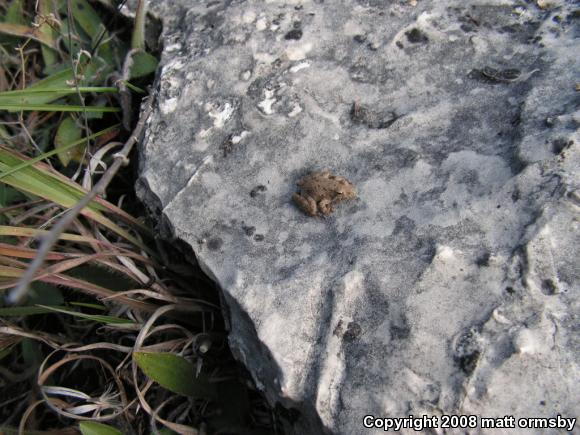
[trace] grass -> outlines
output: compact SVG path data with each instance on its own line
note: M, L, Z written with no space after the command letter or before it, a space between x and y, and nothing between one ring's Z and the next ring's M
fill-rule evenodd
M145 1L138 2L134 27L116 11L121 5L111 0L13 0L0 2L0 68L0 291L3 297L0 302L0 434L73 434L96 435L142 433L283 433L284 422L269 408L230 354L216 288L172 247L156 240L133 193L134 153L130 151L145 119L139 112L146 87L150 85L157 62L145 38L146 14Z

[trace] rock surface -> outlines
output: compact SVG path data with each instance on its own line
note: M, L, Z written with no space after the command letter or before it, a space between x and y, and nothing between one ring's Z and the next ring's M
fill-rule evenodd
M379 0L333 1L276 0L158 2L152 8L164 21L164 45L157 110L150 120L141 152L140 194L161 219L169 235L189 243L203 269L222 286L231 321L231 346L271 400L302 411L295 433L363 434L363 416L470 414L489 417L580 416L580 249L579 94L576 89L580 67L580 8L571 1L443 0L397 1ZM290 199L303 175L327 169L354 183L359 198L341 203L328 218L309 218Z

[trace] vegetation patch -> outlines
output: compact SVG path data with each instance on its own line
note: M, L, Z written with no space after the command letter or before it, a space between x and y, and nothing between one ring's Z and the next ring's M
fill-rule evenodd
M186 262L182 255L155 238L134 195L134 150L156 98L148 89L157 66L156 40L146 41L146 1L137 1L132 19L119 13L125 2L76 0L0 0L0 133L0 318L0 433L108 435L138 433L284 433L281 423L230 354L217 291L202 273Z

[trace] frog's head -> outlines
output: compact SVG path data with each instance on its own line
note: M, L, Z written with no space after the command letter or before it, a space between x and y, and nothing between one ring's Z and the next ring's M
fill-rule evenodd
M341 196L340 197L344 199L348 199L356 197L356 190L352 184L351 184L346 180L340 180L339 183L340 183L340 187L336 190L336 193Z

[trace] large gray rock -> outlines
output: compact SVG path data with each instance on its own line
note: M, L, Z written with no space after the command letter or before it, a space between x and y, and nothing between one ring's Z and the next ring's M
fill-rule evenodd
M165 21L159 105L150 122L142 149L140 193L168 227L172 236L190 244L202 268L221 286L231 318L231 346L269 398L303 412L296 433L363 433L363 416L471 414L489 417L580 416L579 232L579 95L575 88L580 68L579 13L571 1L446 0L392 1L383 0L333 1L155 1L153 8ZM358 190L358 199L340 204L329 218L308 218L290 201L298 179L312 171L325 169L350 179Z

